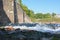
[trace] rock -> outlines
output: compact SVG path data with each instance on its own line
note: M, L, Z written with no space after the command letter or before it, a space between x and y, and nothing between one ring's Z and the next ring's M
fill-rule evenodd
M4 29L0 29L0 39L3 40L40 40L45 37L45 38L58 37L60 36L60 35L56 35L56 34L53 35L47 32L47 33L40 32L32 30L23 30L19 29L11 30L8 31ZM10 28L10 27L9 26L9 28Z
M14 30L13 26L6 26L5 29L6 30L10 31Z

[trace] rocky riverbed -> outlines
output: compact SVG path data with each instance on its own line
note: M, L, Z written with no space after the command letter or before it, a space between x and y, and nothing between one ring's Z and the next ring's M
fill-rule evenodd
M2 28L1 26L0 31L0 40L60 40L60 24L28 24L24 23L26 24L20 24L16 25L18 24L13 24L6 26Z
M60 40L60 34L53 34L46 32L47 33L43 32L45 33L41 32L40 32L32 30L23 30L17 29L10 31L8 31L4 29L0 29L0 40Z

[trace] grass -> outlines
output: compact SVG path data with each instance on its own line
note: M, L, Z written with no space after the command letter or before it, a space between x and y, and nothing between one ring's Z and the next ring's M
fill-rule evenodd
M49 22L47 23L52 22L60 23L60 18L45 18L43 19L33 19L34 22L40 22L44 23Z

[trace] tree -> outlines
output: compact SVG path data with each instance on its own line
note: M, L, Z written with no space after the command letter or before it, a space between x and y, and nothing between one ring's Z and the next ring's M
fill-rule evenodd
M29 17L33 17L34 12L32 10L28 9L28 7L26 5L22 4L22 0L20 0L20 5L22 8L26 13Z
M22 5L22 0L18 0L19 4Z
M54 21L54 16L55 18L56 13L52 13L52 21Z
M39 19L43 18L43 14L41 13L36 13L35 15L36 19Z
M44 18L51 18L51 14L50 13L46 13L45 15L44 13Z
M55 16L56 14L57 13L52 13L52 15L49 13L44 13L46 14L41 13L37 13L35 14L33 10L28 9L28 7L22 3L22 0L19 0L20 4L20 5L24 11L24 13L25 11L27 15L32 19L34 18L35 19L47 19L45 18L49 19Z
M57 13L52 13L52 17L54 17L56 14Z
M35 13L31 10L30 9L28 15L33 18L35 14L33 14Z

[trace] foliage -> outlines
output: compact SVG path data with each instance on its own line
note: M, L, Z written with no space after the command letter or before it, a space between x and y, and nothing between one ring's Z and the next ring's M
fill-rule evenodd
M35 16L33 11L29 9L28 8L27 6L22 3L22 0L20 0L20 5L22 8L30 18L34 18L34 16Z
M52 17L54 17L56 14L57 13L52 13Z
M52 17L55 18L53 17L57 14L55 13L51 13L53 14L49 13L43 13L45 14L41 13L37 13L35 14L33 10L29 9L28 8L27 6L22 3L22 0L19 0L20 4L20 5L22 8L31 19L33 21L36 21L36 19L40 19L40 21L43 20L48 20L48 21L52 19ZM34 19L35 20L33 20L33 19Z
M36 13L38 14L34 14L36 15L36 19L40 19L47 18L51 18L51 14L49 13L44 14L42 13Z

